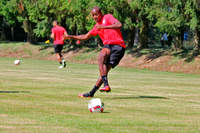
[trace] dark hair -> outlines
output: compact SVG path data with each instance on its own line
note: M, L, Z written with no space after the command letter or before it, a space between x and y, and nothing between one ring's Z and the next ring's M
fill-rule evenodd
M101 8L97 6L96 6L91 9L94 10L95 10L99 12L99 13L103 13L101 12Z

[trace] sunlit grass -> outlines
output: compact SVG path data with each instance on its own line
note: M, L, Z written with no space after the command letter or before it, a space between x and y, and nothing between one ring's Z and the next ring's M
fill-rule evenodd
M68 62L67 68L63 69L58 69L57 62L53 61L22 59L21 65L17 66L13 63L16 58L0 58L0 132L7 133L13 132L18 133L26 132L31 133L39 132L40 133L198 133L200 130L200 101L200 75L176 73L160 72L119 67L110 71L109 82L112 88L112 92L104 94L97 92L95 97L101 98L105 105L105 113L90 113L87 108L87 104L90 99L80 99L77 94L89 91L93 86L98 76L98 65L75 64Z

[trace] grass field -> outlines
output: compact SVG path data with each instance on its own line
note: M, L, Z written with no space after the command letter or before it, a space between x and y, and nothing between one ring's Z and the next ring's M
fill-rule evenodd
M145 70L139 70L119 67L111 71L109 77L109 81L112 88L112 92L108 94L97 92L95 97L101 98L105 105L105 113L90 113L87 108L89 98L84 99L77 97L78 94L89 91L96 81L98 74L98 70L97 65L76 64L68 63L66 69L58 69L57 63L54 61L23 59L21 65L17 66L13 64L15 58L0 58L0 132L5 133L200 133L200 75L185 74L177 73L160 72Z

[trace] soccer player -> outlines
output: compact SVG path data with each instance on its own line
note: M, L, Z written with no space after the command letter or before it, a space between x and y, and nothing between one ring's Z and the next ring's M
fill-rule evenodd
M53 24L52 32L51 34L51 38L54 39L54 49L57 59L57 61L62 65L58 67L61 68L62 68L66 67L66 63L63 57L62 52L63 47L64 43L64 39L63 37L64 35L68 35L65 29L66 28L64 28L61 26L59 26L57 20L54 20L52 24Z
M96 36L99 35L103 42L104 46L100 52L98 56L98 61L99 71L100 75L94 86L92 90L87 93L81 94L78 96L83 97L93 97L95 93L100 87L103 82L104 86L104 87L99 90L102 92L110 92L111 90L108 80L107 76L109 71L116 66L117 66L124 55L126 46L123 39L120 29L122 26L121 22L120 22L110 14L103 15L100 8L98 7L94 7L91 12L93 18L96 22L96 23L93 28L88 33L80 35L74 36L76 35L68 35L64 37L68 39L70 39L68 38L79 40L86 40L92 37L92 36Z

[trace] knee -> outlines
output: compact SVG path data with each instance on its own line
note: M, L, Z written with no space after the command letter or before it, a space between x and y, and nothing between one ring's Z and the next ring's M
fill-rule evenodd
M105 48L103 49L102 50L99 54L98 59L101 60L99 59L104 59L108 57L110 54L110 50Z
M106 53L101 52L100 54L99 52L98 59L99 60L100 60L106 57Z
M101 52L98 57L98 62L100 63L104 63L107 58L108 55L104 52Z

